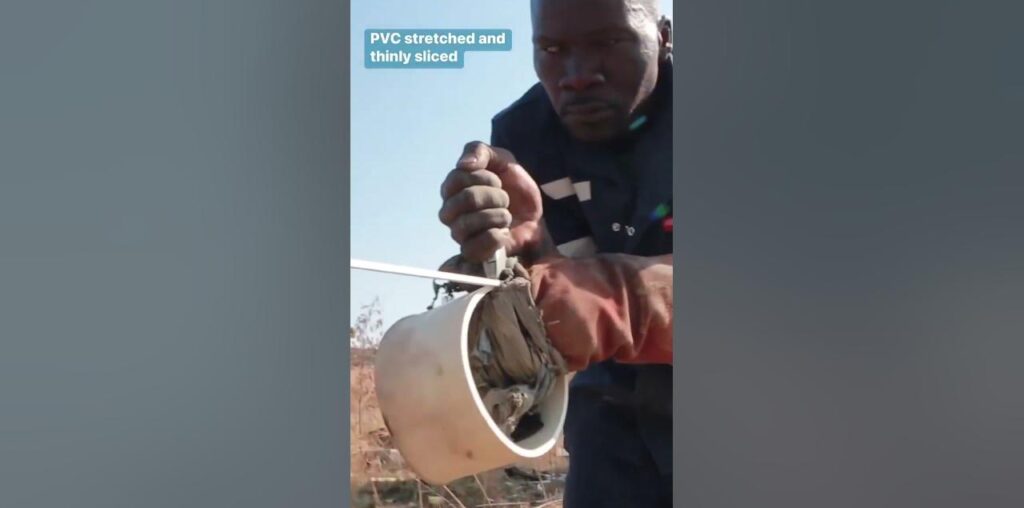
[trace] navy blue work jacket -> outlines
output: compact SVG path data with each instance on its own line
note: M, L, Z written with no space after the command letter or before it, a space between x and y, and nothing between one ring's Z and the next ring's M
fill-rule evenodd
M533 177L542 189L545 224L562 254L570 257L601 253L622 253L645 256L672 254L672 121L671 62L662 67L647 116L637 120L628 138L612 143L588 144L572 140L560 122L539 82L514 103L493 118L491 145L508 149ZM574 376L570 397L593 394L635 412L640 431L660 469L671 472L671 366L644 365L634 366L609 361L594 365Z

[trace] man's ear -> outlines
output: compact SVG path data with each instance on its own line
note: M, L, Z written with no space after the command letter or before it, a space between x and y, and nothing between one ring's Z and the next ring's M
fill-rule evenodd
M672 37L673 37L671 20L665 16L661 16L658 23L659 47L659 59L662 61L666 60L672 54Z

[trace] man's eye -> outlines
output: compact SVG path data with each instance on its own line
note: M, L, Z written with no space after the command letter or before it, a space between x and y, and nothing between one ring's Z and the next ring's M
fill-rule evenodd
M541 50L548 53L556 53L560 51L560 47L556 45L546 45L548 46L543 46L542 45Z

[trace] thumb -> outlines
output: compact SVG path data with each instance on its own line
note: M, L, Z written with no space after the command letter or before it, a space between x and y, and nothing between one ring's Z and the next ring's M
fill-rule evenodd
M476 141L466 144L463 153L456 164L456 168L471 171L475 171L485 169L500 175L516 164L516 159L512 153L502 148L493 147L482 142Z

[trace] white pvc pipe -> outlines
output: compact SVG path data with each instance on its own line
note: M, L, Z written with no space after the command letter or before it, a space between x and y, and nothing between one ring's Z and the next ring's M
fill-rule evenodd
M441 485L457 479L544 455L553 448L564 424L568 401L568 376L558 376L549 395L540 405L541 430L517 443L505 435L491 418L476 388L469 362L468 339L469 323L479 302L493 288L482 288L432 310L398 320L384 335L377 353L375 372L376 391L380 409L395 445L411 469L428 484Z
M444 280L485 287L497 287L501 285L500 280L461 274L416 268L376 262L367 261L356 259L351 259L351 268L395 274L406 275L427 278Z

